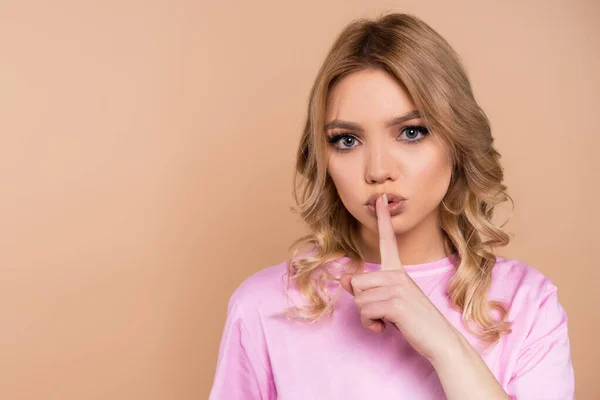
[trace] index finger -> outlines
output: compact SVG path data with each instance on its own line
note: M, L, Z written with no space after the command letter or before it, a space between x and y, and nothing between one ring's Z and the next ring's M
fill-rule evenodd
M379 242L381 261L381 268L389 270L392 269L403 269L399 256L397 247L397 243L388 207L388 203L386 193L376 199L376 208L379 237Z

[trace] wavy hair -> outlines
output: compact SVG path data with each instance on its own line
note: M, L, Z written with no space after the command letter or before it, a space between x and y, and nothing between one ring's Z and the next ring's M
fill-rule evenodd
M508 200L514 204L503 183L503 170L499 162L500 155L494 148L489 121L476 101L465 69L458 55L445 39L419 18L408 14L391 13L372 20L364 18L354 20L345 27L330 49L317 75L311 90L306 121L297 152L296 169L293 180L293 196L298 206L291 210L299 214L310 230L309 234L294 241L288 250L290 255L287 265L287 293L291 282L307 302L302 306L295 305L283 312L287 318L313 323L333 314L335 302L328 289L339 280L330 267L339 259L346 256L351 260L349 272L356 272L364 259L358 245L358 222L343 205L327 169L327 151L324 124L327 96L334 84L350 73L368 68L380 68L392 76L406 89L433 137L440 140L451 156L453 170L449 188L438 208L438 221L444 233L446 254L455 253L459 256L452 259L456 270L448 285L447 292L452 305L461 312L466 328L485 342L495 344L503 333L511 333L506 306L498 301L487 301L486 296L496 258L491 247L508 245L510 235L495 225L491 221L495 205Z

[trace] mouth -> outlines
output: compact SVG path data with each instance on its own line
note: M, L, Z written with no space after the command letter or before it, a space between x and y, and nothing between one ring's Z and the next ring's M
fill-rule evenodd
M405 200L406 200L406 198L398 194L392 193L386 193L388 201L388 204L400 203ZM364 204L365 205L375 207L377 199L377 198L383 195L383 193L378 193L371 195L368 199Z
M406 207L407 199L400 195L392 193L386 193L388 200L388 209L390 216L394 216L399 214L404 211ZM379 196L383 195L382 193L378 193L369 197L368 201L363 204L367 207L371 214L377 217L376 205L376 201Z

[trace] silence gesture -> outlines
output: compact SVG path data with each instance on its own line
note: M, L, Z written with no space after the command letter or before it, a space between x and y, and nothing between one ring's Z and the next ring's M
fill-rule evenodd
M402 265L398 252L396 239L387 205L387 196L384 194L377 199L376 204L381 262L381 270L354 274L344 274L341 278L342 287L355 297L355 302L360 311L362 326L380 334L385 328L385 320L391 322L417 351L429 360L433 360L444 355L458 342L460 333L454 327L439 311L408 274Z

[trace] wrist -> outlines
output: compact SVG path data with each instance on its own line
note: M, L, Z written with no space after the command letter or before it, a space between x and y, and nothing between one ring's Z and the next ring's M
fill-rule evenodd
M430 360L435 369L455 366L461 360L468 356L470 345L461 333L455 329L449 338Z

